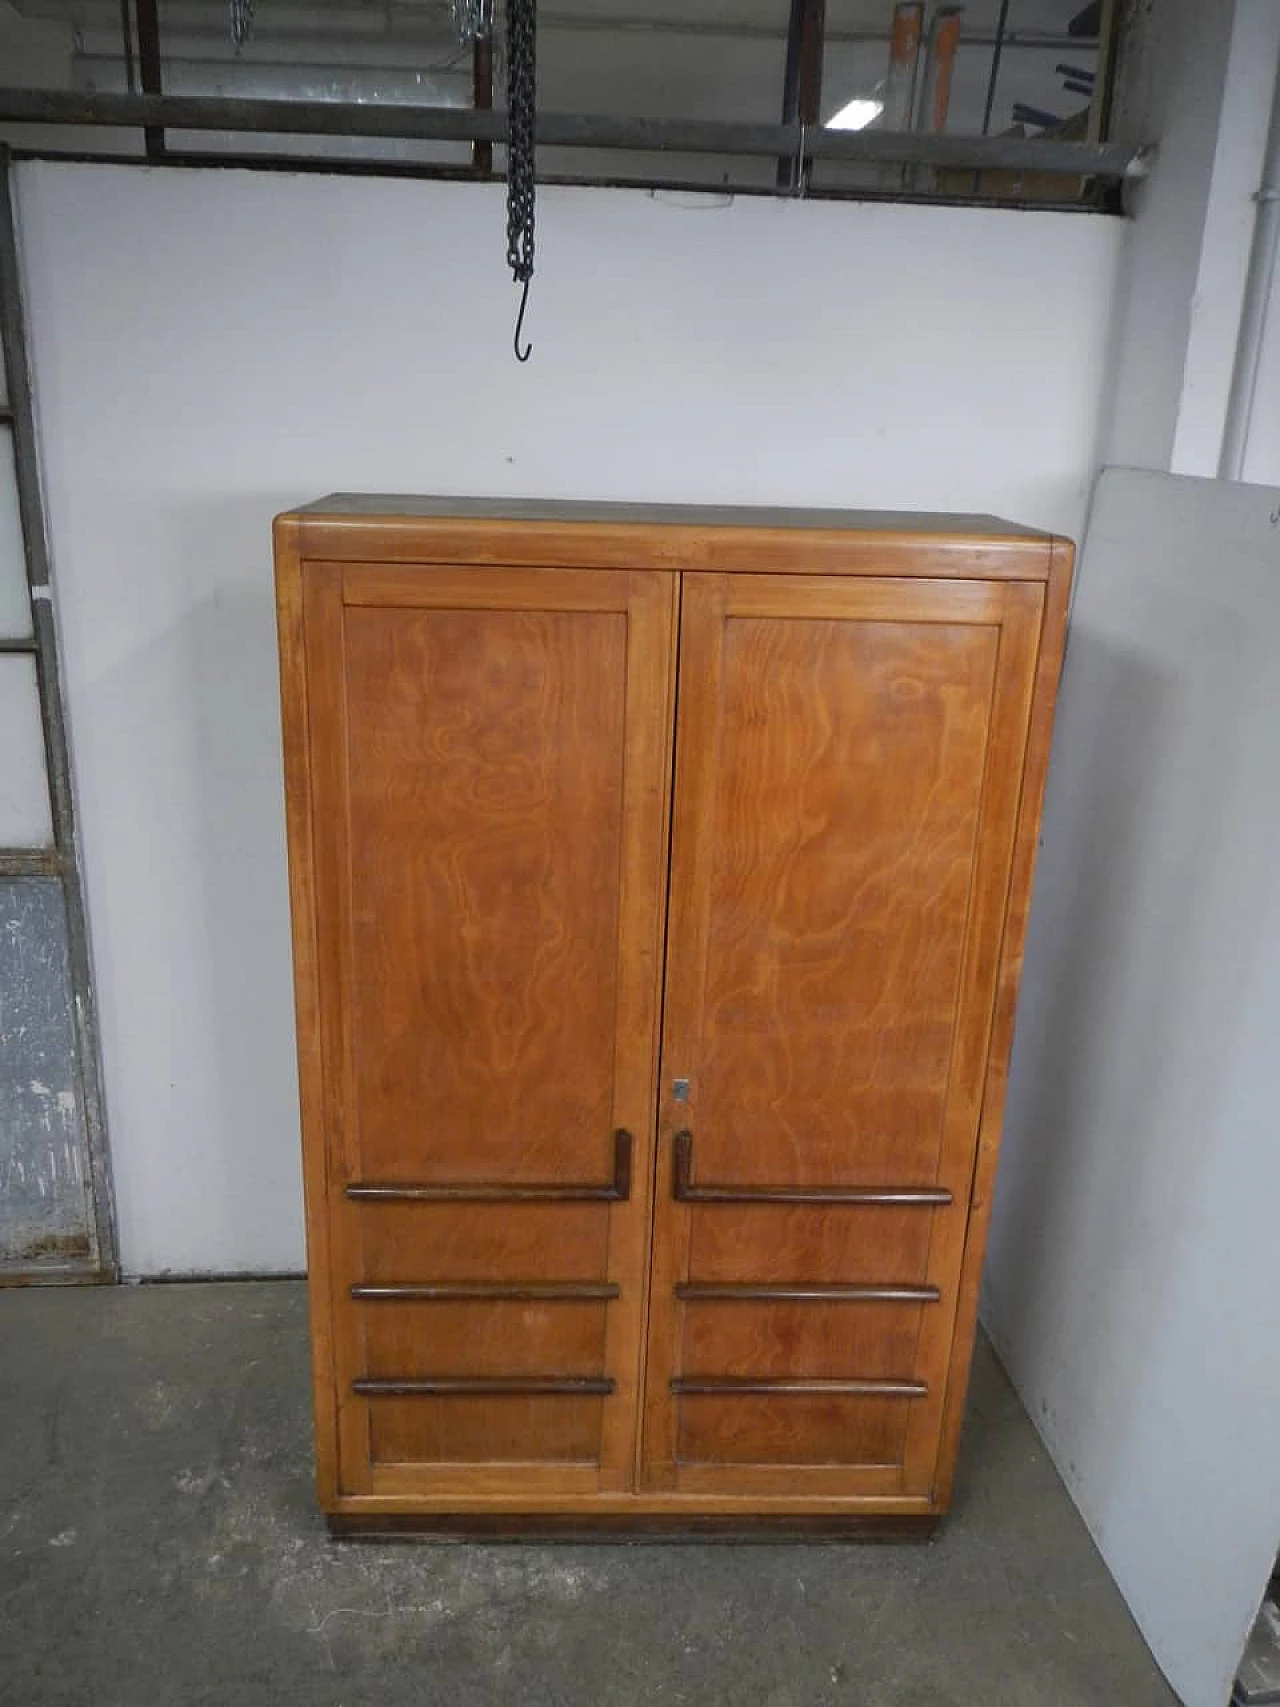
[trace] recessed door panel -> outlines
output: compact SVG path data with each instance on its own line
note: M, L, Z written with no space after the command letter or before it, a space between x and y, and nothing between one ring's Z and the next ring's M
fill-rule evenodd
M687 574L684 580L659 1170L643 1458L647 1486L681 1489L734 1488L733 1465L796 1465L790 1488L822 1465L821 1492L928 1494L940 1423L1037 645L1041 589L1023 584ZM757 1293L710 1305L692 1283L720 1280ZM709 1330L708 1308L724 1316L723 1335Z
M395 1464L416 1490L535 1487L570 1491L631 1485L652 1164L658 1000L664 905L676 583L662 574L308 563L304 599L314 817L326 829L315 845L321 1036L324 1061L330 1295L341 1492L378 1492L383 1465Z

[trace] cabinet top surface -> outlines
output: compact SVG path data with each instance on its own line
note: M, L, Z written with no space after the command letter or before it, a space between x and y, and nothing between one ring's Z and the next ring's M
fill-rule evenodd
M380 518L430 519L672 526L708 529L758 528L887 533L1020 540L1046 540L1050 535L988 515L906 511L874 511L831 508L689 505L544 500L527 498L335 493L289 513L311 518L350 518L364 521Z

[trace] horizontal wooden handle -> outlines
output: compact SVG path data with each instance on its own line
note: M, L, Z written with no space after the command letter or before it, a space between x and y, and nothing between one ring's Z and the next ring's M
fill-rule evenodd
M620 1288L616 1283L574 1282L441 1282L437 1283L360 1283L350 1286L350 1296L356 1302L449 1302L472 1301L570 1302L613 1300L620 1296Z
M941 1207L953 1203L951 1191L935 1187L888 1186L884 1187L861 1186L837 1187L694 1185L692 1181L692 1131L682 1130L675 1134L673 1140L673 1195L677 1201L690 1203L859 1206L873 1205Z
M613 1393L616 1385L611 1377L443 1377L429 1378L365 1378L352 1382L353 1392L362 1397L473 1396L533 1395L606 1396Z
M797 1379L679 1377L670 1382L671 1391L677 1395L766 1396L868 1396L917 1398L927 1396L927 1384L916 1380L876 1379Z
M483 1203L619 1202L629 1200L631 1188L633 1136L628 1130L619 1128L614 1132L614 1171L612 1180L606 1184L477 1182L443 1183L353 1182L345 1187L345 1197L358 1201L468 1202Z
M926 1285L797 1283L798 1284L680 1282L675 1287L676 1297L685 1302L741 1302L934 1303L940 1301L940 1291L936 1286Z

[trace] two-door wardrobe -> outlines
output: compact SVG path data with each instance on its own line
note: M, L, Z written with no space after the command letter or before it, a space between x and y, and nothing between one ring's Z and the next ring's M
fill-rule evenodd
M1073 554L1070 542L983 517L338 496L277 520L276 565L320 1501L336 1528L671 1529L928 1524L947 1508L963 1413Z

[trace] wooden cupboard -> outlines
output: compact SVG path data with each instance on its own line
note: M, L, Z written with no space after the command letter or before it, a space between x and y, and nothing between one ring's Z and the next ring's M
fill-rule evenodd
M1071 543L986 518L337 497L277 520L275 537L320 1498L335 1527L836 1527L930 1523L947 1508L961 1423L1072 560Z

